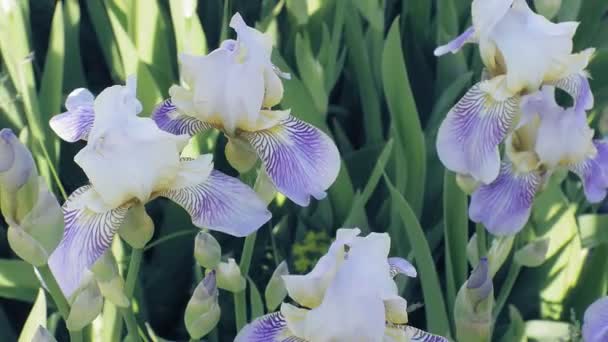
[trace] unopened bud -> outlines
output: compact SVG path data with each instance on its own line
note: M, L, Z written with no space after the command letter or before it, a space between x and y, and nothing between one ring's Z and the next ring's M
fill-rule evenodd
M154 225L152 220L147 213L143 204L139 204L130 208L124 222L119 229L119 234L131 247L141 249L152 239L154 232Z
M213 236L213 235L204 231L200 231L197 235L195 239L194 254L196 260L199 265L207 269L215 269L221 261L221 246Z
M523 266L530 267L535 267L539 266L545 262L550 240L547 238L543 238L534 241L526 245L515 253L514 257L516 262Z
M189 334L194 339L198 339L206 335L216 326L219 321L221 311L218 302L218 292L215 271L211 271L206 276L197 286L190 300L187 305L185 312L185 324Z
M477 235L475 232L471 237L467 245L466 251L467 253L467 258L469 262L469 263L473 268L477 267L479 259L479 252L477 244Z
M225 147L225 155L228 161L232 167L242 174L248 172L255 164L258 158L257 154L245 143L241 141L237 138L233 138L228 141Z
M503 236L501 237L495 237L488 252L489 270L489 275L491 279L493 277L504 263L509 255L513 245L514 240L514 236Z
M457 341L477 341L481 342L490 341L492 322L492 308L494 303L493 292L493 285L489 273L488 259L482 258L466 282L460 289L457 295L454 310L454 315L457 331Z
M35 333L32 339L32 342L57 342L55 338L48 332L48 330L41 326L38 326L38 328Z
M562 0L534 0L534 4L537 12L545 17L550 20L556 16L560 9L562 4Z
M265 296L267 308L269 312L274 311L283 301L287 295L287 289L285 285L284 281L282 277L289 274L288 267L286 261L282 261L277 267L273 273L266 287L265 292Z
M246 287L246 280L242 275L239 266L235 261L235 259L231 258L226 262L221 262L218 266L216 270L217 286L222 289L235 293L243 291Z
M91 275L88 275L89 279L84 282L85 284L78 289L72 296L71 299L70 312L66 321L66 325L69 330L80 330L92 322L102 311L103 299L102 295L95 281L93 280Z
M117 306L122 307L129 307L129 301L124 291L124 280L120 275L116 263L110 249L99 258L91 268L98 285L100 291L104 297Z
M254 190L263 201L268 204L273 200L276 194L276 188L268 176L265 170L262 168L260 170L254 186Z
M460 189L465 193L469 195L473 193L479 186L481 183L477 181L472 177L469 175L457 174L456 177L456 182Z

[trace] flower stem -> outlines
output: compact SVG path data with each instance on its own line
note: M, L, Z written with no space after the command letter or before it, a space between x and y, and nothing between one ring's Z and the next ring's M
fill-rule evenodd
M133 248L132 251L125 284L125 294L130 301L132 299L143 255L144 249L138 248ZM141 341L139 334L139 329L136 318L131 306L128 308L121 308L120 310L128 330L128 334L132 341Z
M239 266L242 274L245 277L247 277L251 262L252 257L257 235L257 232L254 232L245 238L243 249ZM246 302L246 290L234 294L235 317L237 332L241 330L247 321Z
M69 305L58 284L48 265L45 265L37 268L39 273L56 305L59 312L65 321L67 321L69 314L70 310ZM70 342L78 342L82 341L82 331L69 331L70 337Z
M493 317L493 321L495 322L502 310L520 272L522 267L518 262L513 261L510 266L508 273L501 289L494 308Z

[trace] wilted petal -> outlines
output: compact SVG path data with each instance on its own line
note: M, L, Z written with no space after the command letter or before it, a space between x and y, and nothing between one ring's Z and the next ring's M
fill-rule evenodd
M258 318L243 328L236 337L235 342L308 342L303 339L297 337L292 334L288 328L286 320L280 312L276 312Z
M417 272L414 266L410 262L405 259L398 257L392 257L388 259L390 267L391 276L395 276L398 274L403 274L409 277L417 277Z
M65 222L65 228L62 240L49 259L49 265L66 297L70 297L73 292L79 287L84 272L94 264L109 247L116 232L127 214L128 208L124 207L113 209L99 208L103 205L95 191L91 186L85 186L76 190L68 199L63 207Z
M254 148L262 160L268 175L278 190L300 206L307 206L310 202L310 195L320 200L326 196L325 192L337 177L340 166L340 158L336 145L327 135L320 130L290 115L277 125L265 130L254 132L242 132L244 136Z
M555 86L569 93L573 99L575 111L580 112L593 108L594 102L594 97L591 91L588 79L584 74L573 74L566 78L560 80L555 83Z
M603 342L608 340L608 297L604 297L594 302L585 312L582 330L583 338L585 342Z
M86 89L80 88L73 91L69 94L65 104L67 111L61 114L54 116L50 121L50 125L54 132L62 139L68 142L74 142L80 140L87 140L95 118L93 107L94 97L92 93Z
M519 97L513 97L500 101L493 98L491 94L484 90L484 86L491 83L482 82L473 86L455 106L449 112L439 128L436 144L439 158L446 167L452 171L462 174L470 174L476 179L488 184L497 177L500 167L500 158L498 146L503 140L511 127L514 118L518 111ZM485 82L496 82L496 80L490 80Z
M577 174L582 179L584 188L585 194L589 202L596 203L600 202L606 197L608 186L608 142L604 140L594 140L593 144L596 150L596 153L584 161L570 166L570 170Z
M193 117L181 113L173 103L172 99L170 98L164 101L156 107L152 113L151 117L156 123L161 130L177 135L186 134L192 136L202 131L212 128L212 126Z
M190 215L194 224L199 227L219 231L236 236L245 236L253 232L270 219L271 215L263 201L259 199L255 192L236 178L230 177L218 171L214 170L210 155L204 155L195 160L182 161L182 165L175 182L170 189L162 191L159 195L170 199L182 206Z
M466 43L475 42L475 31L474 27L470 27L460 35L453 40L446 44L438 47L434 51L434 56L441 56L448 53L457 53Z
M491 184L483 185L472 194L469 210L469 215L472 221L483 223L488 230L495 235L509 235L514 234L521 230L529 218L534 197L539 185L541 182L541 176L534 172L517 174L510 163L506 162L502 164L499 176Z

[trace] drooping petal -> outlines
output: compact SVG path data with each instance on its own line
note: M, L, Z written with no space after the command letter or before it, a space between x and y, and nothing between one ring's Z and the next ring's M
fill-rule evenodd
M471 26L460 35L451 41L444 45L437 47L434 51L434 56L440 56L444 55L448 53L457 53L466 43L475 42L476 40L474 27Z
M483 185L472 194L469 210L469 215L472 221L483 223L488 231L495 235L511 235L516 233L523 228L529 218L534 197L537 190L541 182L541 176L534 172L517 174L510 162L504 162L502 164L499 176L491 183L487 185Z
M242 132L243 136L254 148L260 157L268 175L277 189L293 201L302 206L307 206L310 202L310 196L320 200L326 196L325 192L337 177L340 166L340 158L336 145L327 135L320 130L290 115L277 125L268 129L255 132Z
M74 142L80 140L87 140L94 121L94 113L93 106L94 96L86 89L80 88L71 92L66 100L66 107L67 111L61 114L54 116L50 121L50 125L54 132L62 139L68 142Z
M152 113L151 117L156 123L161 130L177 135L186 134L192 136L202 131L212 128L212 125L203 122L193 117L181 113L173 103L172 99L170 98L164 101L156 107Z
M417 277L417 272L414 266L410 262L405 259L398 257L392 257L388 259L390 267L391 276L395 277L398 274L403 274L409 277Z
M608 340L608 297L603 297L589 306L585 312L582 329L583 338L585 342L602 342Z
M112 208L105 207L99 196L91 186L87 185L76 190L68 199L63 207L65 222L65 228L63 237L59 245L52 254L49 260L49 265L66 297L70 297L75 290L80 286L84 272L94 264L109 247L116 232L127 214L128 207Z
M461 174L469 174L478 180L486 184L490 183L497 177L500 167L500 158L498 146L503 140L511 127L514 118L518 111L519 97L510 97L503 101L497 100L484 87L499 80L494 79L474 85L454 107L449 112L439 128L436 144L439 158L448 169Z
M580 112L593 108L594 102L594 97L591 91L588 79L584 74L573 74L556 82L555 86L569 93L574 101L574 107L575 111Z
M592 203L597 203L603 200L606 196L608 188L608 142L605 140L594 140L593 144L597 152L582 162L570 166L570 170L578 175L582 179L585 193L588 201Z
M159 193L160 196L167 197L180 205L190 214L193 224L201 228L206 228L219 231L236 236L245 236L256 230L271 218L271 214L267 209L265 204L256 194L253 190L237 179L212 169L211 155L206 155L194 160L188 160L182 161L182 165L175 182L170 188Z
M384 338L383 342L448 342L448 339L440 336L431 334L427 332L408 325L387 324Z
M244 327L238 334L234 342L308 342L303 339L297 337L292 334L288 328L286 320L280 312L276 312L258 318Z

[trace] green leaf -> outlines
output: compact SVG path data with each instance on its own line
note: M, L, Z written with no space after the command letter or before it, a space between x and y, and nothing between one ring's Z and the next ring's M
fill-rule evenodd
M296 19L297 26L304 25L308 22L308 15L307 0L286 0L285 4L288 12L290 14Z
M86 0L87 11L94 29L108 67L115 82L126 79L126 76L123 63L118 46L112 31L112 25L108 16L103 2L95 0Z
M428 242L414 212L408 203L395 187L391 183L387 176L385 180L391 194L392 205L396 207L402 222L403 227L407 233L414 257L422 287L427 325L430 332L444 336L449 335L450 327L444 299L441 290L440 283L435 265Z
M63 89L72 89L85 86L86 82L80 54L80 35L81 11L79 3L77 0L66 0L64 4L65 45L65 60L64 65L69 65L69 68L64 68L64 80Z
M572 327L569 323L562 322L539 320L526 321L525 328L526 337L533 339L538 342L570 341L570 332Z
M445 44L453 39L460 34L459 19L454 0L439 0L437 6L437 31L436 44L437 46ZM464 73L468 71L465 55L462 51L459 53L453 54L449 54L442 56L437 59L437 72L436 70L437 79L435 85L435 94L441 94L444 88L449 85Z
M249 288L249 292L251 309L251 313L250 322L264 314L264 305L262 300L261 295L257 287L253 281L248 276Z
M608 231L606 228L608 225L608 214L586 214L578 217L578 222L579 232L582 248L592 248L602 244L608 243Z
M327 107L328 95L325 89L323 69L320 64L313 55L308 35L297 34L295 44L295 55L300 77L312 96L318 113L326 113Z
M383 49L382 66L383 83L385 95L395 130L399 136L407 166L406 172L407 176L407 183L404 197L410 202L415 213L418 218L422 210L422 203L424 196L424 189L426 170L426 161L425 142L415 101L412 93L402 52L398 17L393 23L390 29Z
M199 18L198 17L195 12L192 17L186 17L183 10L185 0L170 0L169 2L173 28L175 35L175 39L178 55L181 53L187 53L197 55L202 55L207 53L207 43L205 34Z
M47 318L47 306L45 293L43 289L40 289L37 296L33 306L20 334L18 342L31 342L39 326L46 328Z
M527 340L525 337L525 324L522 317L520 313L516 307L510 304L509 309L510 324L507 330L499 342L526 342Z
M33 267L24 261L11 259L0 259L0 297L33 302L40 284L34 273Z

